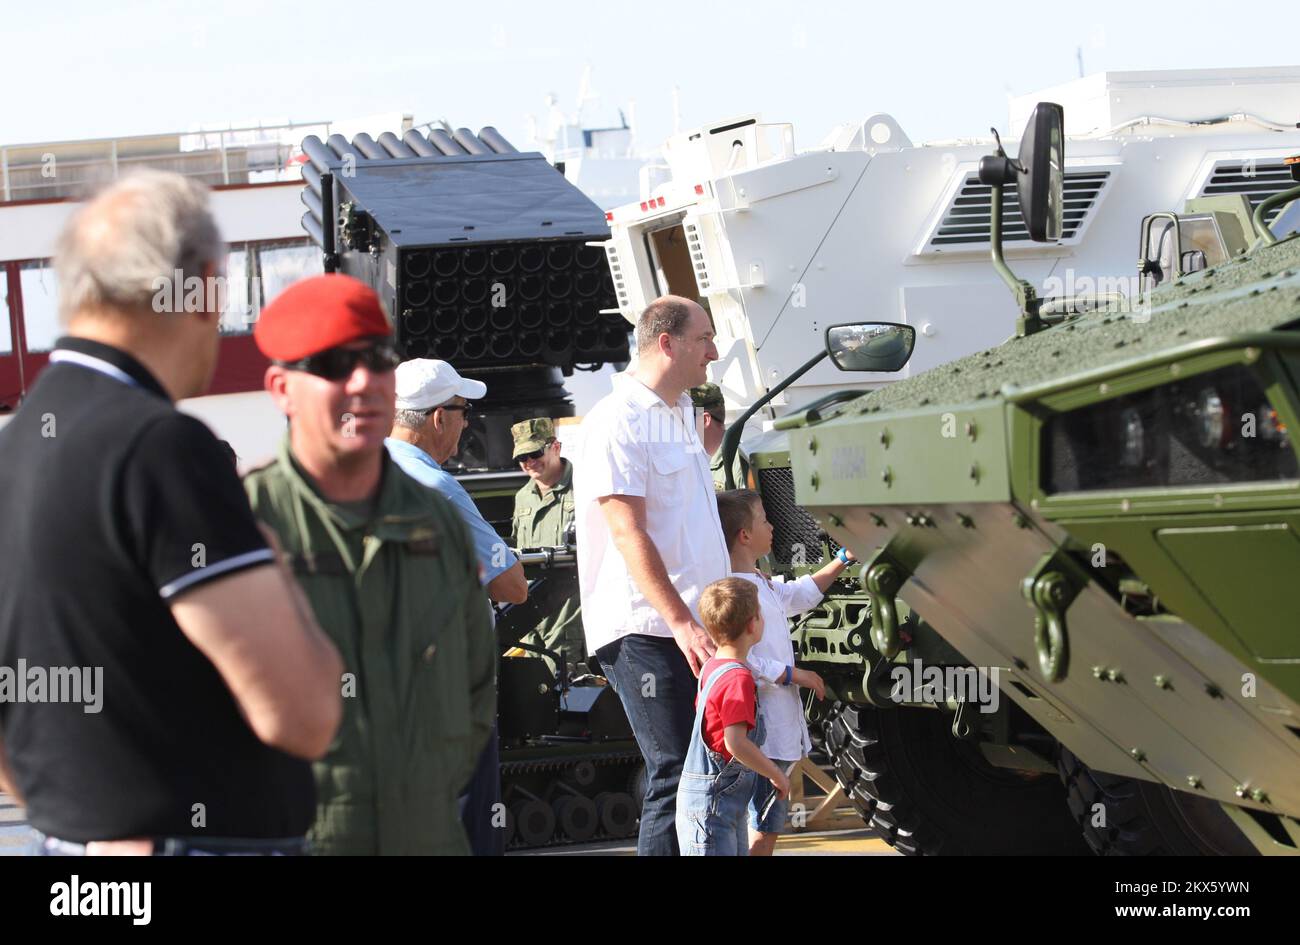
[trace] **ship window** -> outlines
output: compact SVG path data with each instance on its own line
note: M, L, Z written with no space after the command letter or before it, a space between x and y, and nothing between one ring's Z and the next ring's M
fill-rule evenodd
M246 248L232 249L228 253L226 265L226 306L220 322L220 330L223 335L247 334L251 332L257 311L252 299L248 268L248 252Z
M50 350L61 333L57 312L57 282L54 270L44 262L24 263L20 270L20 289L24 319L24 332L27 352L42 352Z
M12 353L12 332L13 318L9 303L8 283L9 285L8 275L4 267L0 265L0 313L3 313L3 321L0 325L0 355L7 355Z
M299 245L263 247L258 249L258 261L261 291L261 304L265 306L287 287L297 281L323 272L322 259L319 249L309 242Z

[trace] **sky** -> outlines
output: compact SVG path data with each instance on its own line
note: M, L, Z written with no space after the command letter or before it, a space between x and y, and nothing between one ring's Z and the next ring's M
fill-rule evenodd
M1078 77L1080 51L1085 71L1290 65L1300 60L1293 28L1300 20L1293 4L1252 3L1249 29L1223 27L1224 3L1151 4L1103 2L1045 4L806 2L654 0L650 3L480 0L476 3L223 0L219 3L65 0L56 4L11 4L0 23L0 145L300 121L337 120L380 113L410 113L418 122L445 119L456 127L494 125L518 145L528 142L527 115L545 115L544 95L553 93L564 111L573 109L583 68L590 65L596 102L588 106L587 122L599 124L633 101L638 146L654 148L673 130L673 88L677 88L682 129L753 111L768 121L793 122L799 147L815 145L833 126L888 111L914 142L1006 130L1007 99Z

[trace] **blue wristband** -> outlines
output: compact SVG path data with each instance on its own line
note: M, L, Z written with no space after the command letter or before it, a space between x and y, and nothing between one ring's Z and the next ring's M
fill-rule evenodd
M786 669L784 681L783 680L782 685L788 685L792 682L793 666L787 666Z
M842 547L836 551L836 558L843 564L847 565L849 562L845 548Z

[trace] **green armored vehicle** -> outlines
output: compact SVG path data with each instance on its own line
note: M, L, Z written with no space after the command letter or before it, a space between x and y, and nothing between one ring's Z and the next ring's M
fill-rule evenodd
M993 214L993 257L1022 307L1017 335L1004 344L863 395L819 405L781 421L765 441L747 445L755 480L776 530L774 564L795 573L843 543L864 561L858 578L844 582L794 632L800 661L824 674L837 700L827 710L811 703L842 786L886 840L908 853L1247 854L1300 852L1300 625L1293 582L1300 573L1300 475L1293 439L1300 426L1300 239L1284 234L1297 203L1267 226L1268 215L1300 195L1297 187L1245 214L1240 206L1204 204L1142 220L1141 275L1151 293L1138 298L1040 300L1001 258L999 214ZM1033 114L1016 162L999 152L980 166L997 208L1012 184L1032 238L1049 241L1061 233L1063 156L1061 107L1043 103ZM872 335L911 341L907 326L876 326Z

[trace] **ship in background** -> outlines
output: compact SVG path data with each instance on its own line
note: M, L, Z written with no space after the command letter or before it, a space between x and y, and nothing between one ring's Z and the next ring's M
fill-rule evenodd
M646 149L639 144L635 123L636 102L612 109L602 104L601 96L592 88L592 68L588 65L583 72L572 110L566 113L553 93L545 97L542 117L529 115L527 148L538 151L565 174L566 179L604 210L608 211L637 199L668 178L669 167L663 161L658 147ZM678 95L676 87L672 92L674 134L680 129Z
M221 354L209 395L180 404L231 443L245 466L272 456L285 424L261 386L267 362L254 346L250 331L260 310L292 282L322 271L320 253L302 229L302 138L383 130L406 131L448 126L445 120L416 124L411 114L384 113L340 121L287 122L137 136L0 146L0 426L31 388L58 336L57 285L51 259L60 229L87 193L137 167L178 172L210 187L214 216L230 246L227 268L229 308L222 320ZM540 151L604 209L635 197L647 159L635 152L633 127L624 119L609 127L583 127L584 114L594 107L587 73L576 109L565 115L552 95L530 148ZM609 367L596 374L575 374L566 385L580 412L604 394Z

